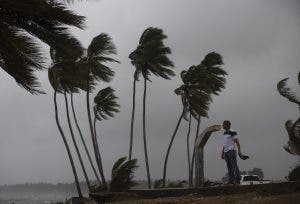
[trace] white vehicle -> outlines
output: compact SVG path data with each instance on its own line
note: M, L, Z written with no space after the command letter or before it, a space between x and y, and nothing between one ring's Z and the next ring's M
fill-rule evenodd
M266 180L261 180L258 175L241 175L240 185L250 185L265 184L270 183L270 181Z

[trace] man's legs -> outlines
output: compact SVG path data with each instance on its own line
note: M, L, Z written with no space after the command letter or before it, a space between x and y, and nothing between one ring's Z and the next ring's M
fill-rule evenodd
M228 170L228 173L229 179L228 183L234 183L235 177L234 178L234 173L232 163L230 157L230 150L229 152L225 152L225 159Z
M234 150L228 152L231 152L229 153L230 161L233 171L234 177L234 182L239 183L240 181L240 173L237 163L236 155L236 151Z

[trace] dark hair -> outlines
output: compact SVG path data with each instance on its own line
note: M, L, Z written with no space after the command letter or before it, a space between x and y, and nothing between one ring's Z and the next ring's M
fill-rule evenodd
M228 125L230 127L231 126L231 122L228 120L226 120L222 123Z

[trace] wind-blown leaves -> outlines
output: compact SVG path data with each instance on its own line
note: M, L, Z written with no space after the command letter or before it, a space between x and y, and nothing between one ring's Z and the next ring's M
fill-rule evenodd
M295 103L300 106L300 99L298 98L297 98L295 94L291 92L291 89L286 86L287 80L290 78L286 78L278 82L277 87L278 92L284 97L288 99L291 102ZM299 79L299 75L300 75L299 73L298 77ZM299 81L300 83L300 80Z
M105 63L110 62L117 62L118 64L118 61L108 56L112 54L116 54L117 53L115 45L114 45L110 36L104 33L101 33L101 34L95 37L90 44L87 50L87 55L81 59L79 63L81 68L87 70L90 74L90 78L91 76L89 83L92 89L93 87L94 89L94 83L95 85L96 81L101 80L105 82L109 82L111 81L113 76L114 76L114 72L111 68L106 65L105 64Z
M134 175L135 170L138 168L136 159L134 159L126 161L128 157L123 157L119 159L118 159L116 163L114 165L112 169L110 187L110 191L115 192L120 192L128 190L132 187L136 185L136 182L133 181Z
M44 61L44 53L41 52L40 45L40 41L44 42L54 49L68 57L77 55L81 48L80 44L69 32L66 26L74 26L80 28L84 28L84 17L76 15L63 4L55 0L50 1L44 0L29 0L25 1L13 0L0 0L0 35L1 39L0 48L0 67L15 79L18 84L33 94L44 93L38 89L40 85L33 71L45 68Z
M172 69L174 66L173 62L167 57L171 52L170 48L164 45L163 40L167 38L167 36L163 34L163 30L162 29L150 27L145 30L142 35L140 39L139 43L137 47L129 56L131 60L132 65L136 67L135 78L138 79L138 75L142 73L143 77L150 81L150 77L151 73L157 76L161 77L165 79L170 79L170 77L175 75Z
M94 108L94 112L97 119L101 121L103 119L108 119L108 117L113 117L114 115L114 113L119 112L119 105L116 101L117 98L119 98L115 96L114 91L111 87L106 87L108 88L101 89L95 97L94 100L95 105Z

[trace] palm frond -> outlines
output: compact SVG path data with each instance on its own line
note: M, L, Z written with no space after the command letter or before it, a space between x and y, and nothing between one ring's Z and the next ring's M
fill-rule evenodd
M138 167L137 164L137 159L134 159L126 161L128 157L123 157L119 159L118 159L116 163L114 164L111 175L112 175L110 185L110 191L115 192L121 192L129 190L129 189L137 184L133 181L134 175L134 173Z
M107 121L108 117L114 117L114 113L119 112L119 108L120 106L116 101L117 98L114 93L114 89L110 88L112 87L106 87L108 88L101 89L98 93L94 99L95 106L94 107L94 111L95 115L98 120L106 119Z
M95 37L94 37L87 50L88 57L104 57L107 55L113 54L117 54L116 48L111 38L108 34L104 33L102 33Z
M278 82L277 87L277 89L280 94L281 95L289 100L290 102L295 103L300 106L300 101L296 96L295 94L291 92L291 89L286 86L286 85L288 78L286 78Z
M72 36L66 26L74 26L80 28L84 28L84 17L75 14L62 3L56 0L47 1L45 0L29 0L25 1L5 0L0 0L0 14L1 18L0 23L0 34L1 38L0 53L0 66L3 69L14 78L19 85L23 87L31 93L35 94L42 93L39 89L39 84L34 74L35 70L44 68L44 59L43 54L40 50L40 42L36 40L36 38L44 42L57 51L62 53L66 56L72 56L79 55L82 49L80 43Z
M169 59L167 55L171 54L171 49L163 44L163 40L167 38L167 36L163 34L163 30L162 29L150 27L145 30L141 36L137 48L129 55L132 65L134 65L139 74L140 72L145 79L150 81L150 75L153 74L157 76L161 77L165 79L170 79L170 77L175 75L172 69L174 66L173 62Z

